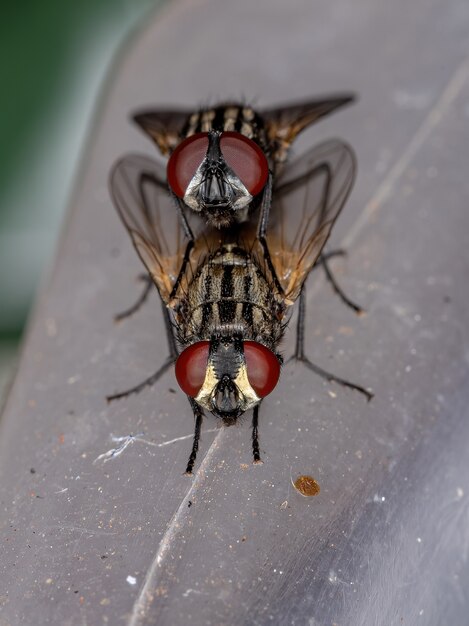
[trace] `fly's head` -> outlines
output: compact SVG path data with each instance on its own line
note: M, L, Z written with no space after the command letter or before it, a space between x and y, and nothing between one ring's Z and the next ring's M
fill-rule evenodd
M228 425L233 424L240 415L257 404L274 389L279 379L281 362L280 357L261 343L253 341L244 341L240 333L229 335L214 334L209 341L200 341L183 350L176 363L176 375L179 385L186 394L195 399L198 404L222 419Z
M196 133L179 144L170 157L167 168L167 178L172 191L189 207L194 211L202 214L209 224L218 228L226 227L246 220L249 206L255 196L259 194L266 184L269 170L267 159L261 148L252 140L237 132L221 132L212 130L207 133Z

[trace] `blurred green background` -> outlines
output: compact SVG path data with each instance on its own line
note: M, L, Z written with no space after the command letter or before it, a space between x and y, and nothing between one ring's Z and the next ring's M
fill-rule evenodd
M21 335L41 277L54 252L61 223L92 117L114 55L127 36L158 5L162 4L161 0L83 0L79 2L47 0L41 2L29 0L23 3L3 5L0 31L0 74L1 80L0 123L0 398L13 368Z

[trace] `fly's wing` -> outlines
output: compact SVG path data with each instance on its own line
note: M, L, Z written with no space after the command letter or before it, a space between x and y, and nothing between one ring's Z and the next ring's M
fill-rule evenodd
M189 253L189 240L184 235L178 212L169 193L165 173L165 167L149 158L139 155L127 155L117 162L111 173L110 180L111 193L117 210L130 235L137 252L153 279L164 302L169 305L172 292L182 268L185 255Z
M355 94L340 94L320 99L315 99L294 104L267 109L260 112L263 118L268 138L274 147L274 155L277 151L276 159L282 161L286 156L286 151L299 133L309 126L315 123L321 118L346 105L352 103L355 99Z
M292 304L299 295L303 284L318 258L331 232L333 225L346 201L354 182L356 169L356 162L352 148L339 140L330 140L313 148L287 168L275 189L266 234L266 240L274 269L287 301Z
M184 125L193 111L181 109L163 109L161 110L154 110L138 113L133 116L133 119L137 124L157 145L163 155L168 155L173 151L180 141Z

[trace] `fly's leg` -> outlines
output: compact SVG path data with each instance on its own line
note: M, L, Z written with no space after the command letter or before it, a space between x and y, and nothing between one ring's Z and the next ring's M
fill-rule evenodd
M125 310L115 315L114 320L118 322L132 315L138 311L143 305L146 301L151 290L153 282L149 274L142 274L137 278L145 283L144 288L141 294L137 300L132 306Z
M337 294L344 304L353 310L357 313L361 313L363 309L348 297L338 283L328 263L328 259L334 254L323 252L319 258L317 264L321 263L328 281L331 285L335 293ZM323 197L323 201L320 213L319 223L322 223L329 201L329 196L332 179L332 174L328 163L323 164L318 166L318 170L326 172L326 180L325 189ZM300 308L301 306L301 298L300 300Z
M339 250L326 253L322 253L315 266L322 265L327 279L334 291L339 297L345 305L352 309L355 313L360 314L364 312L363 308L348 297L338 283L331 269L330 268L328 260L335 256L343 256L347 253L343 250Z
M176 195L171 188L169 188L170 194L176 209L178 213L181 224L185 235L188 240L194 240L194 236L187 220L183 207L183 203Z
M320 256L316 264L317 265L332 258L339 257L344 257L347 255L347 251L341 248L339 249L335 249L327 252L323 251Z
M259 409L260 405L259 404L254 407L253 411L252 426L252 439L253 461L254 464L262 464L262 461L260 457L258 425Z
M265 259L271 275L279 294L283 294L283 289L279 281L274 267L271 258L266 239L266 234L269 217L270 208L272 200L272 175L270 171L264 191L260 210L260 214L257 232L257 237L262 247Z
M189 457L185 473L187 475L192 475L193 468L197 455L199 444L201 429L203 418L203 413L199 406L192 398L188 397L195 419L195 427L193 443L191 453Z
M267 229L269 217L270 209L272 201L272 190L273 182L272 173L269 171L267 182L265 186L262 198L258 227L258 236L260 239L265 237Z
M363 309L347 296L340 286L328 264L328 260L335 256L342 256L346 254L342 249L337 251L325 252L323 251L317 261L315 266L322 265L328 281L343 303L357 313L362 313ZM272 200L272 193L271 188L263 199L261 207L261 215L258 228L258 236L265 254L267 253L267 261L269 268L272 274L272 265L265 238L268 224L269 216L270 204ZM330 167L328 163L319 163L315 169L317 175L323 174L325 177L325 183L324 192L320 209L318 223L322 223L329 201L329 196L332 179L332 175ZM300 177L281 186L275 191L278 194L286 193L293 186L301 185L310 175L309 171L305 176Z
M362 386L351 382L341 378L319 367L311 362L304 352L304 324L306 308L305 307L305 293L303 288L299 298L299 308L297 326L296 344L295 351L293 358L301 362L309 369L326 380L335 382L343 386L356 390L365 396L369 402L372 399L374 394L370 392Z
M178 356L178 352L172 324L167 308L162 303L163 315L165 324L165 328L168 344L169 354L159 369L151 376L139 384L127 390L106 397L108 402L126 397L130 395L138 393L148 386L151 386L156 383L159 379L174 363Z
M181 277L184 273L188 261L194 238L192 231L189 225L180 200L170 189L170 194L176 211L177 211L182 228L185 236L190 243L186 249L180 273L177 281L173 288L173 292L177 291ZM146 301L151 290L153 282L151 276L147 274L143 274L138 277L145 283L142 293L133 305L115 316L114 319L117 322L129 317L138 311ZM145 206L149 202L146 198L146 192L145 183L150 183L158 187L162 185L161 181L146 173L141 176L139 183L139 187L142 200Z
M107 401L110 402L127 397L130 395L139 393L141 391L147 386L151 386L156 383L159 379L169 368L174 363L174 359L171 357L167 357L162 366L151 376L139 384L122 392L117 393L106 397Z

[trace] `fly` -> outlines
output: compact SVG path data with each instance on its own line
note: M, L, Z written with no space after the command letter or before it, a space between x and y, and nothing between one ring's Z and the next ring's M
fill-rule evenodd
M174 363L177 382L187 396L195 417L195 434L186 472L191 475L196 458L204 410L212 413L226 425L234 424L245 411L252 409L252 449L254 462L261 462L258 431L259 408L264 398L274 390L280 377L282 361L279 346L294 303L299 299L299 309L295 358L319 375L359 391L369 399L373 395L361 386L351 383L315 366L304 353L304 333L305 303L303 285L318 259L353 185L355 174L355 159L351 147L336 139L312 148L300 161L286 169L273 201L266 194L261 204L257 226L253 220L220 230L200 222L198 231L193 231L187 222L183 225L171 207L166 188L166 176L160 165L145 157L125 158L116 165L111 176L111 187L116 207L137 251L158 290L163 306L170 355L154 375L127 391L110 396L109 400L125 397L155 383Z
M273 180L279 173L286 160L291 144L301 131L337 109L352 102L355 97L351 94L343 94L257 111L250 106L237 103L227 103L193 112L189 110L152 110L136 114L133 119L156 144L162 154L169 157L167 165L167 178L170 190L181 211L187 207L204 218L210 226L222 228L246 221L250 213L260 205L264 196L272 193Z
M272 194L276 195L290 147L299 133L325 116L354 101L354 94L343 94L257 111L250 106L237 103L227 103L195 111L176 109L151 110L134 115L133 119L156 144L162 155L169 157L166 166L158 163L160 183L166 178L166 187L171 196L186 236L195 229L193 216L198 216L208 225L221 230L248 221L259 207L271 201ZM343 302L358 314L363 310L345 294L337 282L328 263L328 258L336 253L319 257L318 264L322 264L328 280ZM136 303L116 316L116 321L126 318L140 308L150 292L152 282L145 276L141 276L147 285ZM129 162L141 158L135 155L126 155Z

